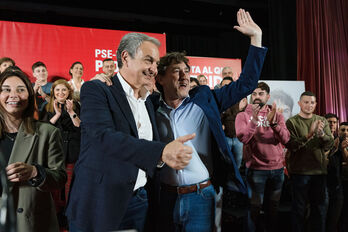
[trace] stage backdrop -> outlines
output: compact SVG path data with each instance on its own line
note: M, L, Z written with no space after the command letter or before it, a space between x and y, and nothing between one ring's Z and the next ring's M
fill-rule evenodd
M191 71L190 73L191 77L196 77L201 74L205 75L207 77L208 81L208 85L212 88L217 84L219 84L222 79L221 74L222 68L228 66L232 67L234 76L239 76L241 72L241 59L234 59L216 58L198 57L194 57L190 56L192 57L188 57L190 61Z
M37 61L41 61L45 63L47 67L49 75L48 79L51 80L52 76L60 76L70 80L69 70L72 63L79 61L83 64L84 68L83 80L90 80L95 74L101 72L102 62L105 58L110 58L116 61L116 50L123 35L130 31L123 31L98 29L64 26L50 25L27 23L0 21L0 57L10 57L15 60L16 64L32 78L31 65ZM166 39L165 34L149 33L144 33L150 36L157 38L161 43L160 52L161 57L166 53Z

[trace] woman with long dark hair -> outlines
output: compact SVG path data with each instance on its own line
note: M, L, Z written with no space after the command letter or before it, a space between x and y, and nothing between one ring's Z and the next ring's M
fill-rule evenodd
M35 94L31 84L27 76L19 68L8 68L0 75L0 154L7 164L6 171L7 177L10 184L10 191L13 197L14 204L17 214L17 232L36 232L59 231L58 224L51 192L63 187L67 178L64 165L64 156L61 136L58 129L47 123L38 122L34 119L35 105Z
M71 78L69 81L69 85L70 83L72 90L73 88L73 96L75 100L80 101L80 91L81 87L84 83L84 81L82 78L84 69L82 63L78 61L75 61L71 66L69 70L69 75L70 73Z

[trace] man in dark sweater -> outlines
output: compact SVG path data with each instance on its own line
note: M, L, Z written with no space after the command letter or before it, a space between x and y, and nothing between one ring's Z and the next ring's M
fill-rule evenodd
M300 107L300 113L288 119L286 125L290 133L290 139L286 146L290 152L287 162L288 171L289 171L292 188L292 231L303 231L306 208L308 203L310 204L310 219L311 231L321 232L325 232L325 224L327 207L326 200L326 180L328 159L326 155L328 150L333 146L333 137L326 119L313 113L316 106L316 96L311 92L307 91L302 93L298 103Z

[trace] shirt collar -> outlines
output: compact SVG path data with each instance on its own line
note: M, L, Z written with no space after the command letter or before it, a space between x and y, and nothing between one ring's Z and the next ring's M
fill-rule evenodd
M163 107L171 110L175 110L174 108L170 106L165 102L163 98L163 94L161 92L160 96L160 100L159 98L160 103L160 107L162 107L163 109ZM180 109L178 108L185 106L189 101L190 100L190 96L188 94L188 96L184 98L184 99L176 109Z
M134 94L134 90L133 89L125 80L120 73L119 71L117 74L117 76L118 78L124 91L126 95L126 96L135 98ZM141 99L145 101L146 99L150 94L150 92L144 87L143 86L139 93L141 98Z

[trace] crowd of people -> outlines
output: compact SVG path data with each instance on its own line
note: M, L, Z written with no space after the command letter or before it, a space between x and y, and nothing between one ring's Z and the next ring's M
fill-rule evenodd
M348 193L348 122L340 122L336 115L328 113L325 117L314 114L317 96L306 90L299 99L300 113L292 117L277 100L271 105L266 104L271 97L270 87L264 82L258 82L267 50L262 44L262 30L242 8L237 14L238 25L235 29L250 38L249 52L241 74L237 77L229 66L222 70L223 80L211 90L204 75L191 79L189 60L183 52L171 52L159 57L159 40L140 33L128 33L122 38L117 51L117 63L119 72L115 75L115 62L111 59L103 60L103 73L98 74L89 81L83 82L83 66L81 62L74 62L68 71L72 79L57 78L53 83L48 81L48 69L41 60L33 64L32 71L36 83L30 83L29 79L12 58L0 58L0 160L4 162L16 213L18 231L57 231L68 228L70 232L93 231L111 231L133 229L140 231L221 231L221 202L225 190L239 192L247 196L248 200L245 231L279 231L277 216L285 179L291 184L292 212L291 220L292 231L347 231L348 201L344 198ZM244 178L240 172L242 165L246 169ZM250 102L246 97L251 93Z

